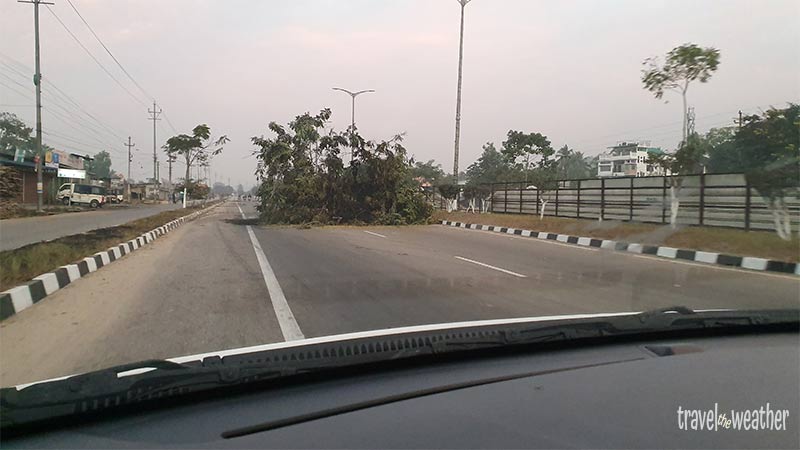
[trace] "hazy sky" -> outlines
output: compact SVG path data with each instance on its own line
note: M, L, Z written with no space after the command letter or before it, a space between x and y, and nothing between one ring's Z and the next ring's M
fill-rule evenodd
M357 98L356 122L365 137L380 140L405 131L407 148L418 160L437 159L448 172L452 169L458 42L459 6L456 0L224 0L71 0L132 77L162 106L170 122L180 133L207 122L215 134L227 134L232 141L212 165L217 180L254 185L251 136L264 134L269 121L287 122L300 113L331 107L333 128L345 129L350 119L350 98L330 87L377 90ZM800 2L793 0L590 1L474 0L466 8L461 154L462 171L479 156L483 143L493 140L498 146L509 129L542 132L558 147L565 144L591 155L620 140L649 139L656 145L673 149L680 136L680 98L671 95L666 105L641 88L641 61L688 41L721 49L721 66L709 83L690 86L689 101L696 109L698 131L730 124L740 108L746 113L800 99ZM57 148L91 154L110 146L115 170L125 171L125 139L129 134L137 145L131 172L137 180L152 175L152 126L145 107L129 96L73 40L45 7L40 8L45 142ZM13 111L33 126L33 5L4 0L0 5L0 110ZM56 0L52 10L91 52L141 103L153 103L116 66L65 0ZM73 110L48 83L54 84L115 132L90 130L84 115L68 116L63 109ZM175 132L165 120L158 123L158 147Z

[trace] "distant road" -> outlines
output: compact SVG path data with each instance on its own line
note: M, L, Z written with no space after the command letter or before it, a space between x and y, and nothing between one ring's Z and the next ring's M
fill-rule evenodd
M4 220L0 221L0 251L13 249L37 242L55 239L64 236L81 233L95 229L116 226L134 220L154 215L160 212L178 208L181 204L163 204L128 207L107 207L100 209L74 213L65 213L55 215Z

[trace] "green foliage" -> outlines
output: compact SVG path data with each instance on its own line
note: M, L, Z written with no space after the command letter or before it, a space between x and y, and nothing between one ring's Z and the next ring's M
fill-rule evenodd
M539 157L539 164L548 164L549 159L553 156L554 152L547 137L539 133L525 133L513 130L509 130L507 136L507 140L503 142L503 146L501 152L508 160L519 169L526 172L530 169L530 165L533 159Z
M556 171L560 179L578 179L594 177L596 174L596 168L592 173L590 165L591 159L584 156L582 152L574 151L565 145L556 152Z
M176 192L181 193L183 192L184 188L186 188L187 196L190 198L198 199L207 197L209 193L209 187L205 184L190 178L189 179L188 183L182 181L176 184L175 188Z
M442 196L447 199L455 199L460 191L460 187L455 184L445 184L437 186L437 188Z
M666 90L675 90L685 94L690 82L698 80L702 83L706 83L719 66L720 58L720 52L714 48L701 48L694 44L685 44L675 48L668 53L664 64L660 65L657 58L649 58L642 63L648 68L642 72L642 81L646 89L654 94L657 99L661 99Z
M431 182L440 183L446 178L446 174L442 169L441 164L437 164L434 160L429 160L426 162L421 162L419 161L413 162L413 166L409 170L410 176L413 178L423 178Z
M0 112L0 152L13 157L17 149L22 149L28 155L33 155L35 152L35 144L34 139L31 135L33 130L29 127L13 113L5 112Z
M214 140L211 136L211 131L209 126L205 124L200 124L194 128L191 135L181 134L169 138L163 148L169 158L183 157L185 161L185 180L190 180L190 169L193 164L205 165L214 156L222 152L224 144L230 141L228 137L224 135Z
M108 179L115 173L111 168L112 164L110 154L106 151L101 151L94 156L93 160L89 160L85 161L85 168L88 172L93 174L96 179Z
M710 173L721 173L744 172L743 159L739 148L734 141L736 130L732 127L725 127L723 128L714 128L708 131L704 138L708 147L708 164L707 168Z
M744 124L735 137L735 145L747 178L751 185L766 199L771 203L797 191L800 185L800 104L791 104L786 109L770 109L761 116L757 115L746 116L743 120Z
M274 122L269 123L269 130L276 135L272 138L252 137L258 162L256 174L261 182L258 191L261 201L260 209L262 218L270 223L352 223L405 224L426 222L432 213L432 208L411 176L411 166L400 136L381 142L366 141L354 130L338 133L333 130L324 132L331 114L329 109L324 109L314 116L308 113L298 116L285 127ZM340 155L348 146L353 152L352 164L345 167Z
M503 154L497 150L492 142L488 142L483 147L483 152L479 159L468 167L466 174L469 185L479 185L485 183L490 183L508 181L513 181L521 178L518 171L511 165Z
M671 185L679 187L682 182L682 176L701 173L706 162L709 145L703 137L696 133L691 133L675 152L671 153L650 153L648 157L648 163L661 167L667 173L672 174L671 180Z

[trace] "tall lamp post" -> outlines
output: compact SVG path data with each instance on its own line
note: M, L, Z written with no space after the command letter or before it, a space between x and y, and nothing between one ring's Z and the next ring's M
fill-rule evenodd
M365 93L371 93L376 91L370 89L353 92L342 88L334 87L332 89L344 92L351 96L352 103L351 110L351 133L355 133L355 98L359 95ZM353 153L351 149L350 160L352 164L353 157Z
M455 123L454 163L453 175L458 185L459 142L460 138L461 101L462 72L463 50L464 16L465 7L470 0L457 0L461 7L460 31L459 46L458 74L457 89L457 97Z

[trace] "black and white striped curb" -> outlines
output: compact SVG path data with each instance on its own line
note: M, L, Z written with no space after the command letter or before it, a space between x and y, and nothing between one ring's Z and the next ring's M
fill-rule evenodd
M718 253L651 245L575 236L496 226L447 221L442 220L442 225L477 230L489 231L555 241L583 246L648 255L666 258L754 270L800 275L800 264L764 259L765 258L735 256Z
M33 305L49 295L88 274L96 271L102 267L115 261L166 234L210 209L206 208L176 219L154 229L135 238L85 258L73 264L63 266L55 270L36 277L30 282L13 288L0 293L0 320L3 320Z

